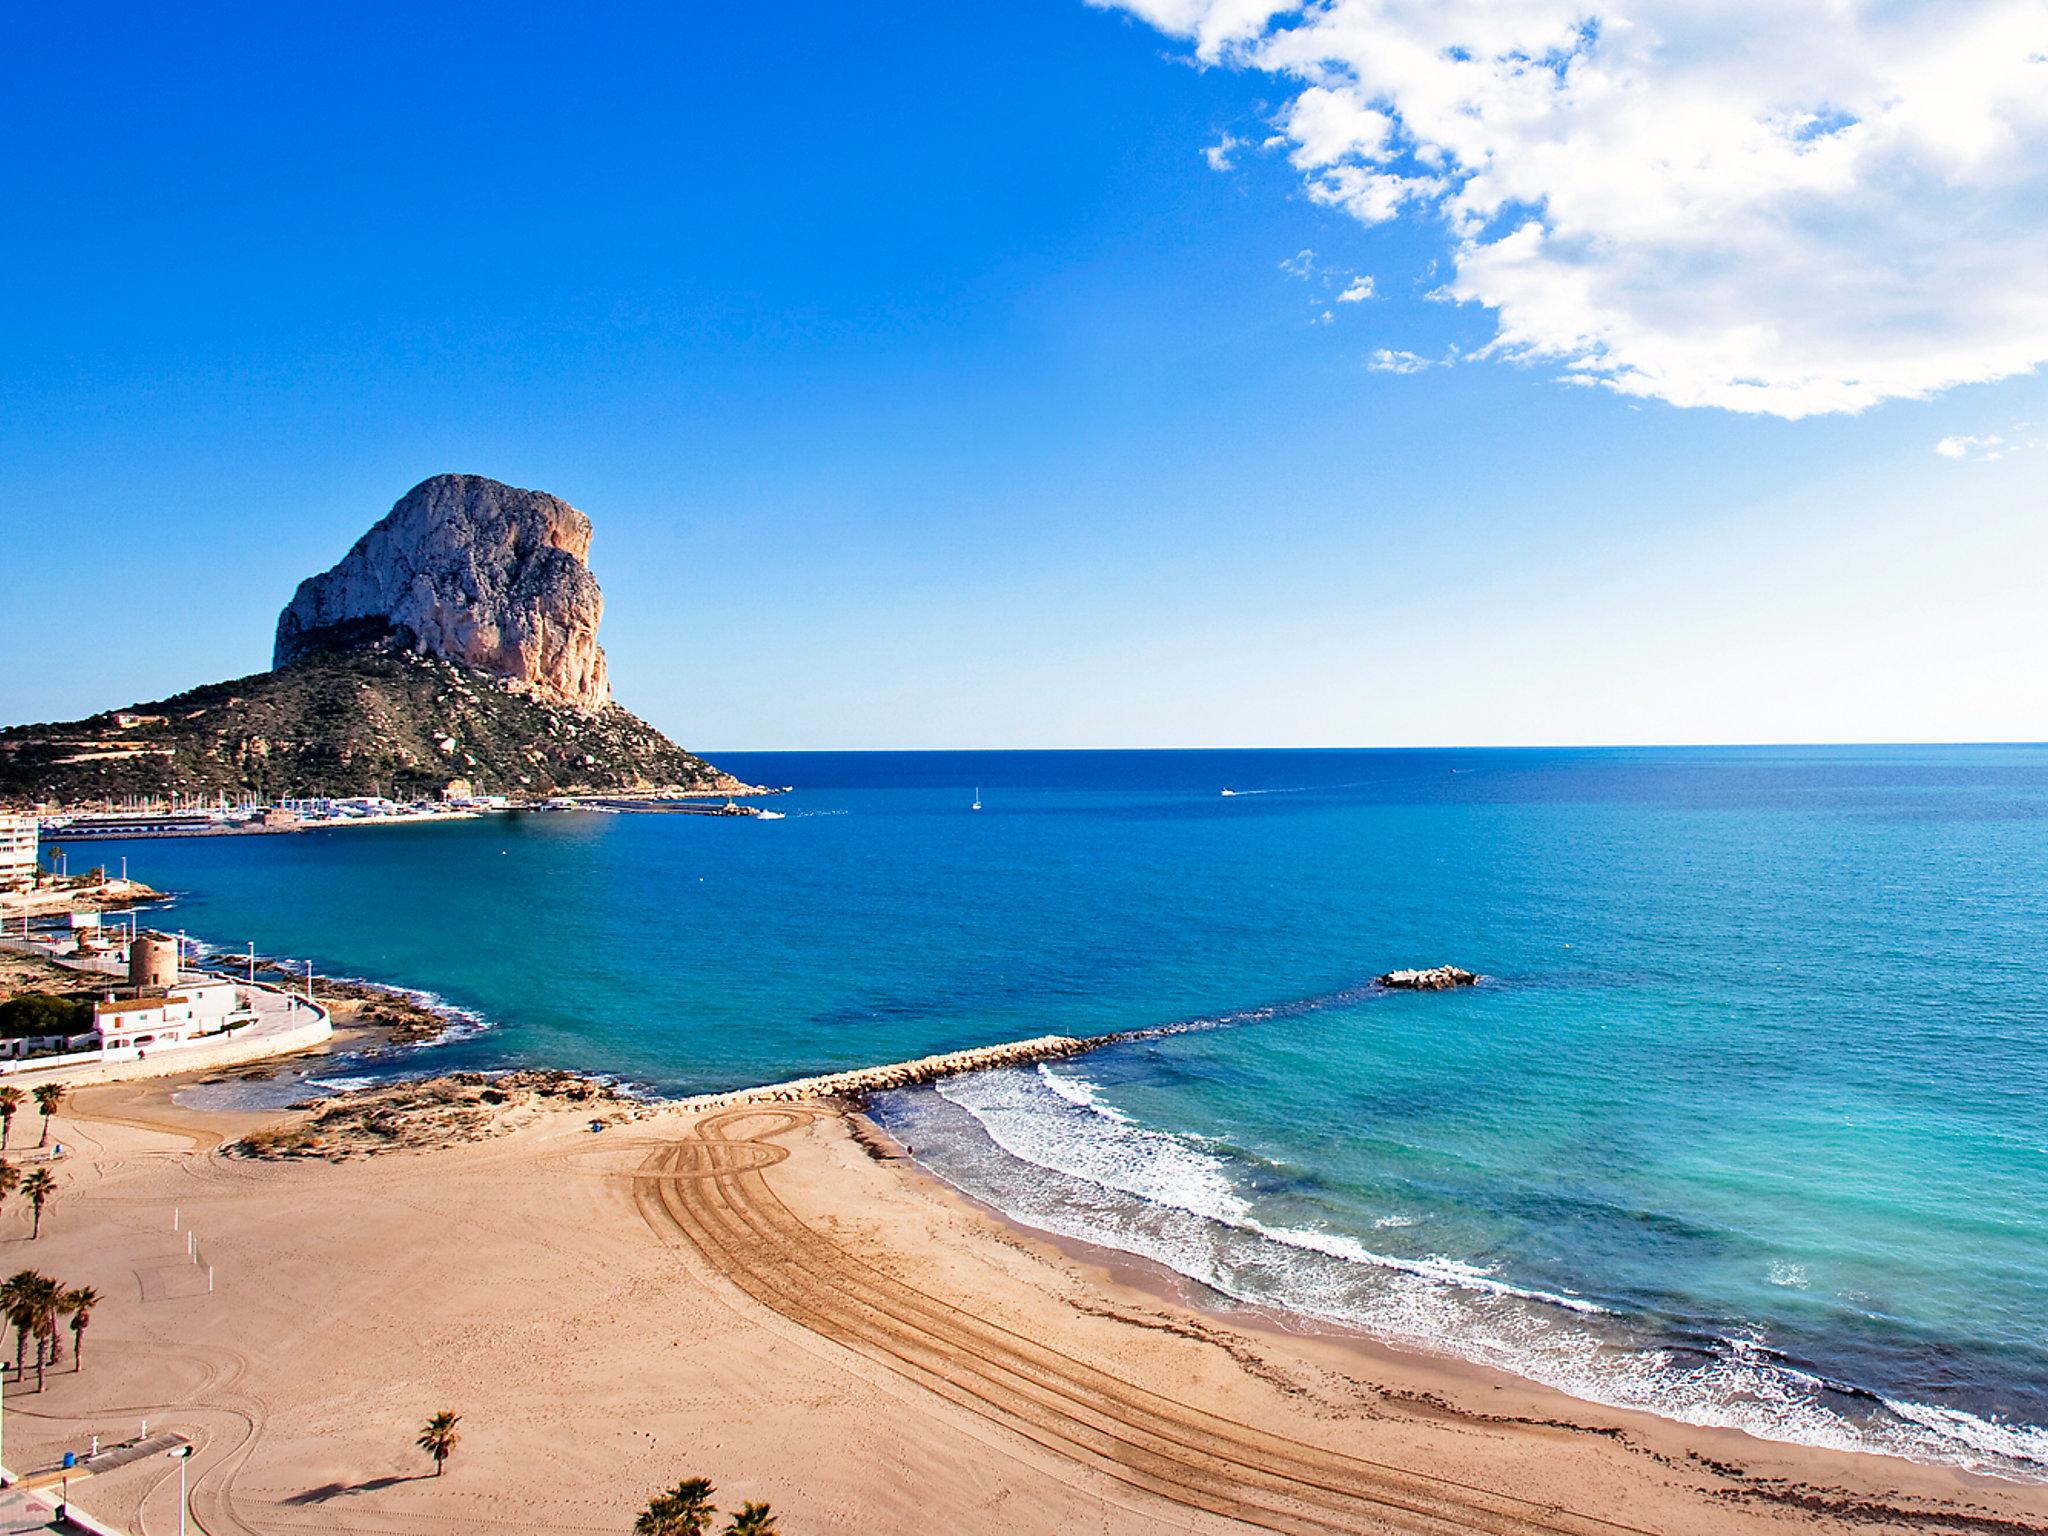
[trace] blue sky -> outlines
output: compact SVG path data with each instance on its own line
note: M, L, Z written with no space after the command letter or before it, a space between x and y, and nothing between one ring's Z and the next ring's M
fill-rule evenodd
M692 747L731 748L1988 739L2048 736L2041 577L2048 389L2034 372L1795 419L1565 383L1557 356L1482 357L1502 310L1439 296L1456 271L1443 218L1367 221L1325 193L1287 129L1302 85L1246 56L1199 55L1182 21L1051 1L1007 11L924 3L874 15L845 7L635 9L604 18L374 6L322 18L281 7L128 17L120 32L62 13L17 17L0 182L0 494L10 555L0 719L61 718L264 667L280 606L420 478L453 469L554 491L590 513L618 697ZM1381 350L1455 365L1376 372ZM1335 302L1362 275L1372 298Z

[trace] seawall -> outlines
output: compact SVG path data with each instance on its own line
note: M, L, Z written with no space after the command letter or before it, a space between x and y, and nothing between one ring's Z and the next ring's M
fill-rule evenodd
M6 1074L5 1081L28 1089L45 1080L59 1081L71 1088L156 1077L167 1077L247 1065L315 1048L332 1038L333 1027L324 1009L302 1004L302 1010L318 1016L293 1027L266 1033L246 1031L239 1038L221 1042L163 1048L141 1059L94 1061L79 1065L37 1068Z
M998 1067L1022 1065L1077 1055L1125 1037L1119 1034L1087 1037L1048 1035L1025 1040L936 1054L901 1062L818 1075L726 1092L691 1096L670 1102L667 1107L692 1111L718 1109L754 1103L781 1103L836 1096L849 1096L922 1084L964 1072Z

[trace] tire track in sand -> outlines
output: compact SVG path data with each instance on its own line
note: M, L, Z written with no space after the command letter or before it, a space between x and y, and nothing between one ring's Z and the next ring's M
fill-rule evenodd
M1406 1536L1482 1533L1486 1536L1650 1536L1641 1528L1297 1442L1149 1391L1034 1339L971 1315L870 1265L795 1215L773 1192L764 1173L790 1155L775 1140L829 1111L753 1105L707 1116L683 1139L656 1148L635 1176L635 1201L654 1230L679 1232L713 1268L756 1301L799 1325L864 1355L969 1412L1133 1489L1263 1529L1306 1536L1399 1532Z

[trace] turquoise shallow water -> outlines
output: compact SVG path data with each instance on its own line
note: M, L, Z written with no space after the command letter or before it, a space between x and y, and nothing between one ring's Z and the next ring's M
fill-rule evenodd
M1223 1291L1501 1363L1589 1396L1800 1440L1868 1445L2030 1477L2048 1474L2048 749L2012 748L1544 752L1315 752L725 755L743 776L799 786L780 822L541 814L455 826L107 847L179 894L179 921L208 939L312 958L327 969L431 988L490 1027L408 1059L410 1069L537 1062L606 1071L664 1090L721 1087L1040 1033L1189 1026L1043 1069L984 1073L878 1103L938 1172L1031 1223L1150 1255ZM1386 996L1365 985L1381 969L1445 961L1488 975L1472 992Z

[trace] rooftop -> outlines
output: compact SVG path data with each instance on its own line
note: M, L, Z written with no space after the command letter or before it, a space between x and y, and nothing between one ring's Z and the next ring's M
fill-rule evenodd
M142 998L99 1002L94 1005L95 1016L163 1008L169 1004L182 1004L190 1001L182 996L173 995L160 998Z

